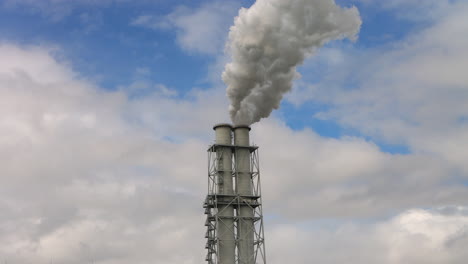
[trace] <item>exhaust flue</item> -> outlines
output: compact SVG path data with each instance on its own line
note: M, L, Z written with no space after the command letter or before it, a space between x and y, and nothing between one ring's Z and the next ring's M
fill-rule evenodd
M232 171L232 150L230 146L232 145L232 126L228 124L219 124L214 127L216 134L216 143L221 146L217 149L218 183L217 181L219 198L218 215L222 223L217 226L217 235L219 243L218 250L219 264L235 264L235 248L236 246L235 233L231 231L235 229L234 220L234 208L229 198L234 194Z
M361 21L357 7L345 8L337 6L334 0L257 0L249 9L242 8L239 12L230 31L227 47L233 60L226 65L222 77L227 86L227 94L231 103L229 110L231 118L234 124L245 124L249 125L269 116L273 109L277 109L284 94L292 89L292 81L300 75L296 71L296 67L303 62L306 57L331 40L347 38L355 39L361 25Z

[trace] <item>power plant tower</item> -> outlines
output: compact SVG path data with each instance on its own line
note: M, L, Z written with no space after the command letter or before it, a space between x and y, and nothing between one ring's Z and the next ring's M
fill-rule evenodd
M266 264L262 207L261 198L258 147L250 145L249 135L250 127L245 125L233 126L229 124L219 124L214 126L216 138L215 144L208 148L208 192L204 204L205 212L207 216L205 224L207 228L206 234L207 242L205 247L208 251L206 258L207 264Z

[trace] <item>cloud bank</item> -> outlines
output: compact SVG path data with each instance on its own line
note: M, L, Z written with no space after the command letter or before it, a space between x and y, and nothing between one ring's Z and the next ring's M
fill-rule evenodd
M205 133L224 111L224 103L208 104L223 97L209 98L211 91L186 101L158 92L133 99L124 91L105 91L83 79L65 64L53 58L51 51L41 48L0 45L0 56L10 63L0 63L0 155L2 159L0 186L0 256L10 263L112 263L198 263L203 260L204 230L201 202L206 191L206 159L204 150L212 138ZM271 263L284 263L285 258L301 264L315 261L334 263L345 259L373 264L378 259L385 263L399 263L409 261L413 263L462 263L465 258L466 209L462 207L446 207L447 204L464 204L468 194L466 188L456 182L451 164L433 155L394 155L382 152L373 143L357 138L327 139L308 130L293 131L277 120L271 119L254 126L252 138L261 146L263 186L267 228L267 245ZM352 219L376 219L383 215L395 215L362 225ZM321 219L334 219L335 226L321 226ZM440 206L440 210L407 210L413 208ZM175 109L169 115L165 109ZM287 143L277 138L288 138Z
M357 130L361 135L336 138L324 137L309 129L293 130L275 116L253 126L252 138L260 149L268 263L380 263L389 264L412 263L466 263L467 223L466 110L467 106L465 65L466 59L466 4L457 2L432 24L401 41L392 45L361 50L345 47L329 47L304 65L303 72L324 59L330 72L323 70L323 78L312 84L304 82L288 99L298 106L311 101L329 106L316 116ZM134 84L112 91L104 90L72 69L69 62L54 58L55 51L42 47L0 44L0 262L25 264L76 263L114 264L137 263L194 264L204 261L204 216L201 206L206 190L206 147L212 142L211 125L226 118L223 87L204 90L192 89L188 95L178 96L170 87L139 78L151 73L145 69L138 69ZM382 151L376 142L383 142L407 145L407 154L394 154Z

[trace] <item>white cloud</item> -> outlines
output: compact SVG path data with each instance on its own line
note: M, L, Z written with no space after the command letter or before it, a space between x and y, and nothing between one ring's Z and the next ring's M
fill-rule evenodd
M426 154L393 155L381 152L376 145L359 138L345 138L337 139L323 138L309 130L294 132L284 125L280 125L273 121L265 121L253 127L253 137L260 148L265 199L267 205L275 205L268 209L270 213L282 215L290 219L333 218L375 217L404 210L408 208L439 206L450 204L464 204L468 196L468 188L459 182L457 170L440 157Z
M467 228L468 218L467 214L462 214L457 210L452 214L442 214L436 211L428 210L408 210L390 219L371 224L341 223L338 228L331 229L317 224L315 228L308 228L303 226L293 226L285 224L279 224L270 229L269 255L269 260L272 264L290 262L303 264L312 263L370 263L394 264L409 263L419 264L434 263L465 263L467 255L465 248L468 244Z
M44 48L0 45L0 158L0 255L10 263L74 263L118 264L123 263L199 263L204 259L203 217L201 205L206 189L206 147L212 140L210 132L213 124L227 119L227 103L223 89L194 90L188 95L174 95L171 89L159 83L159 92L149 92L143 96L133 96L130 86L116 91L105 91L81 78L64 62L59 62ZM425 257L447 263L456 263L463 259L466 242L460 222L466 223L466 217L458 214L447 215L429 211L409 211L379 224L353 225L352 219L379 218L411 208L432 207L453 204L466 205L467 187L456 180L460 174L449 155L454 152L448 148L446 152L393 155L384 153L372 142L353 137L337 139L322 138L310 130L293 131L277 120L271 119L254 125L252 139L261 147L260 152L267 230L267 254L273 263L284 263L285 259L300 263L310 263L311 255L321 263L340 263L346 261L377 263L382 255L391 253L402 263L424 263ZM334 218L337 224L329 230L314 231L315 220ZM430 243L414 243L414 232L438 239ZM426 215L427 232L412 223L422 215ZM156 85L138 79L147 70L137 71L134 86ZM412 245L413 251L390 242L399 239L403 245ZM432 251L441 254L430 258Z
M309 130L295 131L273 118L254 125L251 136L260 149L268 263L378 263L389 264L412 263L466 263L467 225L466 147L468 143L466 77L467 45L466 5L458 4L445 13L433 26L392 47L369 51L340 50L331 48L319 54L318 60L332 70L324 74L325 83L302 84L311 99L330 104L330 111L321 115L357 129L377 139L408 144L413 153L402 155L384 153L372 142L358 137L324 138ZM212 140L211 125L228 118L224 89L193 90L187 95L176 94L170 87L146 81L148 69L136 69L134 83L117 91L106 91L83 79L64 62L53 57L54 50L42 47L22 47L2 44L0 48L0 258L8 263L94 263L98 264L149 263L201 263L204 258L204 217L201 205L206 189L206 147ZM208 53L221 49L225 39L217 39L216 29L198 31L202 25L222 21L214 11L224 10L220 1L213 6L176 12L166 18L177 31L179 44L189 51ZM336 88L352 81L354 91ZM296 94L297 106L304 102L303 94ZM231 15L223 21L232 22ZM457 207L437 206L462 205Z
M458 165L466 174L468 167L462 161L468 142L464 136L467 132L466 123L462 121L468 111L467 77L463 70L468 67L468 39L465 33L468 29L468 21L465 15L468 9L467 3L458 2L444 10L445 15L440 17L430 26L411 35L407 39L386 46L368 50L342 49L345 59L336 65L328 64L329 69L319 74L324 78L310 86L304 85L290 97L297 105L305 101L302 90L308 99L329 105L329 110L316 114L317 118L337 120L341 125L355 129L376 139L392 143L408 145L411 150L418 153L433 153ZM308 68L314 70L326 57L325 53L305 67L304 75Z
M165 96L152 95L144 102L130 99L122 91L112 92L103 91L80 79L68 67L57 62L48 51L40 48L21 48L11 45L1 45L0 58L7 58L0 63L0 155L2 159L0 186L0 255L10 263L48 263L51 258L54 262L83 263L93 260L97 263L151 263L157 255L160 263L198 263L203 253L203 217L200 205L205 187L204 175L206 162L205 153L207 142L197 139L186 140L184 126L209 123L208 128L215 122L209 112L190 111L200 102L188 100L175 101ZM179 137L179 144L165 139L166 135ZM173 123L165 122L165 113L168 109ZM177 120L194 123L190 124L177 124ZM165 131L159 135L154 130ZM209 101L211 96L203 96Z
M177 37L177 42L185 51L209 54L220 54L223 50L224 45L229 27L233 22L233 18L240 6L239 3L232 1L211 1L204 4L196 9L190 9L184 6L178 8L168 15L163 17L148 15L142 15L134 19L130 24L161 30L175 30Z

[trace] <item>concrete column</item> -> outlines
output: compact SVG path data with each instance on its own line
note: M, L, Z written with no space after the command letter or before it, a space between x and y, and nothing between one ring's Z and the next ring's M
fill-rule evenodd
M232 145L232 126L229 124L219 124L214 127L216 138L216 144L222 145L226 145L225 147L221 146L217 147L218 173L218 185L217 194L224 195L233 195L232 164L232 151L230 146ZM219 250L218 254L219 260L219 264L235 264L235 245L234 222L234 207L231 205L224 205L220 204L218 207L218 213L219 219L217 229ZM228 197L218 196L218 203L229 202L230 198Z
M249 140L249 136L250 126L236 126L234 129L234 144L236 147L235 159L236 165L236 171L237 183L236 188L237 192L242 198L242 199L248 203L252 201L248 196L252 196L253 194L251 174L250 151L248 148L238 148L243 146L248 147L250 143ZM253 222L254 213L253 209L247 205L243 204L238 210L239 222L237 228L239 242L238 247L238 252L239 264L254 264L254 220Z

